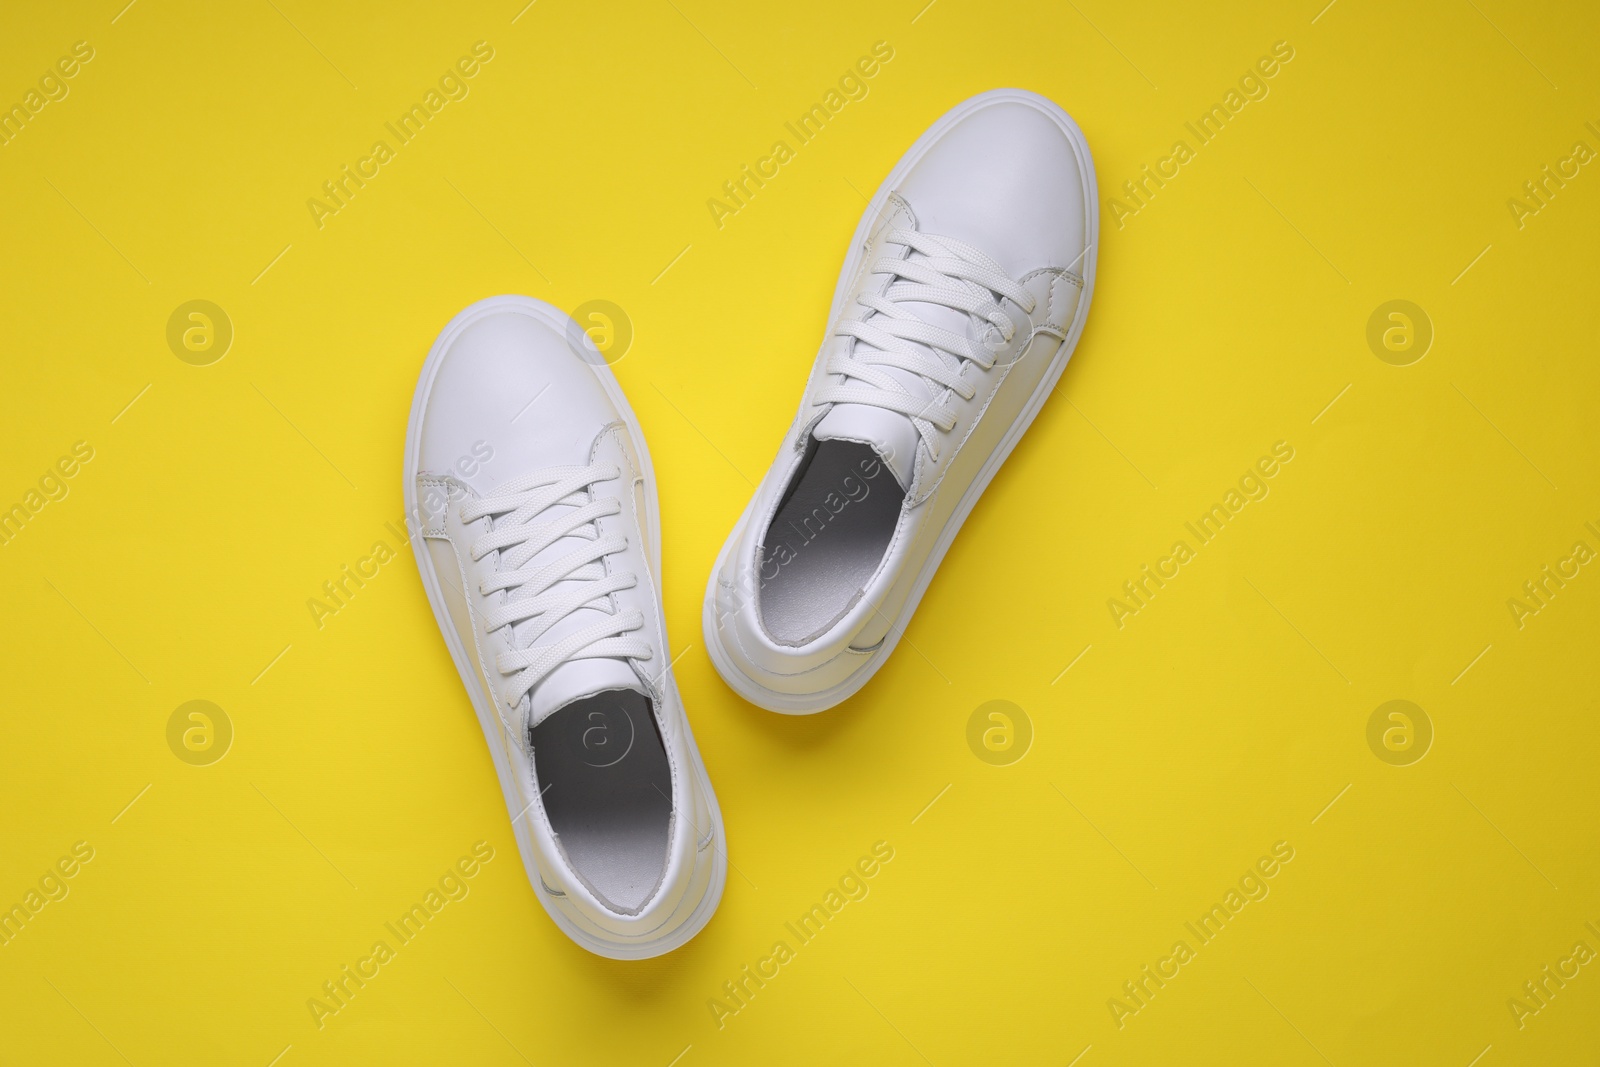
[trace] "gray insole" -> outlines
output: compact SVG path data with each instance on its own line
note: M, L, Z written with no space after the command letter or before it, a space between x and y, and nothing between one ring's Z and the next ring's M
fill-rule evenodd
M672 790L668 761L647 697L629 690L609 690L568 704L534 727L531 733L535 767L545 811L573 867L588 885L618 910L635 912L648 900L663 878L667 860Z
M814 442L808 461L797 474L764 537L758 603L766 631L778 642L801 645L827 628L849 609L879 566L894 533L905 495L895 478L870 446L852 441L830 440Z

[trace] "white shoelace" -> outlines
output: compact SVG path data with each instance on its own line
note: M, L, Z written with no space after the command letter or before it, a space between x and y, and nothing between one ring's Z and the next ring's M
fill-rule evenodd
M985 371L994 365L997 350L1010 342L1016 327L994 295L1007 297L1031 314L1037 301L983 252L956 239L897 228L888 233L887 243L907 247L926 258L879 258L870 271L896 277L883 294L863 293L856 300L870 312L862 319L841 322L835 334L856 338L845 354L830 361L827 372L845 376L845 382L819 389L818 402L870 405L910 417L932 458L938 458L937 430L948 433L955 425L956 415L946 402L947 394L935 390L932 400L917 398L882 367L910 372L966 400L975 396L975 385L960 378L964 362L972 362ZM1002 343L994 347L922 320L902 303L936 304L985 319L998 333Z
M628 547L622 534L600 535L596 520L621 513L621 502L613 497L595 499L590 485L620 476L615 465L593 464L542 469L513 480L486 496L461 505L462 522L493 516L493 530L476 539L469 548L474 562L496 549L501 553L496 572L478 585L483 596L508 590L504 603L485 614L485 633L532 620L532 628L512 637L513 651L498 654L495 665L503 675L515 675L505 691L508 706L513 707L556 668L573 660L600 658L651 659L653 650L643 637L632 634L644 626L643 612L615 610L611 595L639 584L633 572L607 574L606 557ZM608 616L543 647L536 642L564 619L581 608L594 608ZM529 560L564 538L585 538L589 543L537 568L524 569ZM566 509L543 522L535 521L554 506Z

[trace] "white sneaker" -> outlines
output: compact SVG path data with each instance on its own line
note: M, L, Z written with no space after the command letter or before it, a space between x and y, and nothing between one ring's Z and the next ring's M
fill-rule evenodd
M703 627L713 662L727 683L746 699L774 711L809 714L831 707L859 690L890 654L962 522L1055 385L1081 333L1092 292L1099 228L1095 178L1088 145L1072 119L1053 102L1030 92L998 89L970 99L946 114L915 143L879 188L854 235L835 292L829 325L791 431L717 560L707 592Z
M473 304L454 318L436 340L420 376L409 422L403 478L407 516L421 531L411 539L429 601L488 740L534 894L565 934L593 953L617 959L650 958L682 945L706 924L721 898L727 865L722 818L673 679L660 597L660 520L651 460L633 413L601 355L564 313L534 299L503 295Z

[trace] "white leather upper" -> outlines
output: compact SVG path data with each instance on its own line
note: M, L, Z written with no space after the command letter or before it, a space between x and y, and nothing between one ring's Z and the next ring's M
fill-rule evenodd
M897 621L926 562L969 487L1033 398L1078 312L1094 202L1075 145L1076 129L1056 105L1035 95L1006 90L971 100L922 139L896 172L905 171L883 202L841 271L834 314L793 425L719 562L707 622L734 668L767 691L801 697L839 686L868 664L872 653ZM956 410L956 424L938 438L935 457L907 417L867 405L819 402L830 359L856 340L834 335L839 320L869 314L855 299L861 292L883 293L892 279L869 271L879 257L906 254L885 240L897 228L958 239L988 256L1034 298L1031 314L1009 298L1000 303L1015 329L1004 342L987 322L946 307L922 304L917 317L984 342L996 361L986 370L970 362L962 366L961 380L975 387L971 400L899 370L890 372L905 391ZM852 607L828 630L800 647L775 641L763 626L759 607L761 548L766 530L812 438L860 441L874 447L908 493L884 561Z
M707 887L713 813L698 782L703 775L670 674L659 589L653 487L646 483L646 465L635 448L631 416L618 410L597 375L610 373L574 355L563 333L534 313L494 306L466 323L444 349L423 401L415 493L427 551L419 560L439 583L454 634L473 665L468 691L478 687L493 706L522 797L523 816L536 850L541 891L582 929L603 940L657 938L685 920ZM616 497L621 512L596 520L597 537L620 532L627 548L604 559L609 573L633 573L638 584L608 596L609 611L640 611L649 660L579 659L563 663L519 700L495 660L522 638L523 622L486 633L483 618L509 595L504 590L484 594L479 585L496 571L498 551L473 560L470 546L494 525L490 516L466 522L461 507L536 469L593 464L614 466L618 476L591 486L592 497ZM621 687L650 697L671 770L673 811L667 869L661 886L636 914L620 914L590 890L568 861L544 811L529 748L529 729L574 699ZM542 647L605 614L602 607L579 608L538 641ZM537 567L564 554L571 536L536 554L527 566ZM485 442L492 449L493 461L463 466L457 460Z
M900 185L897 193L912 206L925 230L969 242L989 254L1015 279L1041 267L1073 267L1085 248L1085 206L1078 194L1084 185L1073 148L1056 117L1037 105L1013 100L1002 100L970 113L941 136Z

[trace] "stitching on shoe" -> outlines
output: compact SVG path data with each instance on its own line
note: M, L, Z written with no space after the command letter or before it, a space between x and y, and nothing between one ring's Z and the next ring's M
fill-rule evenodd
M439 476L419 475L417 479L418 486L423 490L432 489L443 489L446 503L439 510L440 525L430 527L424 520L422 531L423 537L448 537L448 532L443 522L447 517L449 505L454 492L452 481L448 476ZM421 515L422 520L433 518L429 515Z
M908 498L907 507L919 506L931 498L983 419L992 403L998 396L1011 372L1031 354L1034 339L1031 335L1028 342L1016 360L1005 366L1005 370L980 409L973 418L966 433L958 444L949 452L948 459L943 462L933 483L920 492L914 502Z

